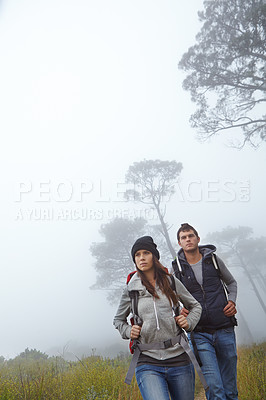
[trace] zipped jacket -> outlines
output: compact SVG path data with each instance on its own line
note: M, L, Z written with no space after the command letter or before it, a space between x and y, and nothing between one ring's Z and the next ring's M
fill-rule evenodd
M173 263L173 268L176 273L175 274L181 281L188 290L202 306L202 312L201 317L194 331L204 331L220 329L236 325L236 319L233 317L225 317L223 310L228 302L224 287L221 281L221 278L214 265L212 259L212 255L216 248L212 245L207 245L205 246L199 246L200 253L202 254L202 271L203 281L202 285L199 284L189 263L187 261L183 249L180 249L178 253L178 259L182 269L182 273L178 273L176 262L176 259ZM236 288L236 282L228 270L227 270L230 277Z
M137 273L136 273L124 289L116 315L115 315L113 323L116 329L118 329L123 339L130 339L131 325L128 323L127 318L131 311L131 303L129 291L136 290L139 292L138 303L138 314L143 322L139 339L140 343L153 343L165 341L179 334L181 330L175 321L173 308L168 299L160 290L156 285L156 291L160 298L155 298L150 294L142 283ZM190 311L189 315L187 318L190 332L193 329L199 320L201 312L201 306L192 296L178 279L175 279L176 292L182 302ZM175 345L166 349L143 351L143 353L156 359L163 360L168 358L177 356L183 353L184 349L178 343Z

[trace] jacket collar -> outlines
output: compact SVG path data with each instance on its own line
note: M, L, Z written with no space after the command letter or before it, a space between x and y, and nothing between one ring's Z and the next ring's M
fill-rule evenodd
M213 245L210 244L206 245L199 245L199 250L202 255L203 259L205 259L209 257L216 251L216 247ZM187 262L185 255L185 254L182 248L178 251L178 254L177 254L180 260L185 262L186 264Z

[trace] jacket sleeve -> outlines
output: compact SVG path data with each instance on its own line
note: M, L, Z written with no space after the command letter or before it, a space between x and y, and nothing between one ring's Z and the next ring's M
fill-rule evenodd
M179 297L185 308L189 310L189 314L186 318L189 325L188 331L192 331L195 327L200 319L202 308L200 304L189 292L185 287L178 279L174 278L175 280L176 292Z
M237 291L237 283L236 281L222 260L217 256L216 257L219 268L223 282L225 283L228 290L228 300L229 300L233 301L236 305Z
M122 294L118 308L113 321L113 324L115 327L120 333L123 339L130 339L131 325L128 324L127 319L127 318L130 313L131 303L127 287L125 287Z

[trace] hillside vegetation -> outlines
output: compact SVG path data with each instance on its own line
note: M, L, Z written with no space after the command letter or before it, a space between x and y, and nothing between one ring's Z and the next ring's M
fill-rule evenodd
M0 400L101 400L142 400L134 377L131 386L124 384L124 380L131 357L118 357L114 359L105 359L101 357L93 356L74 362L69 362L60 357L50 357L36 350L27 349L14 359L6 361L2 356L0 360ZM265 359L266 341L264 343L247 347L238 347L239 358L238 367L238 378L239 400L263 400L266 391L265 382ZM202 388L197 377L196 380L196 393L202 392Z

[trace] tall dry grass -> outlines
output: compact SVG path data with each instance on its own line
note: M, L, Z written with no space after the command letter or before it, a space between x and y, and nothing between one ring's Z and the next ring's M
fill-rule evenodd
M59 357L36 360L29 359L4 361L0 365L0 400L142 400L134 377L131 386L125 385L124 380L130 361L129 357L118 357L113 360L93 356L74 362L68 362ZM238 378L239 400L265 400L265 358L266 342L262 344L238 348ZM202 392L202 386L196 377L196 393Z

